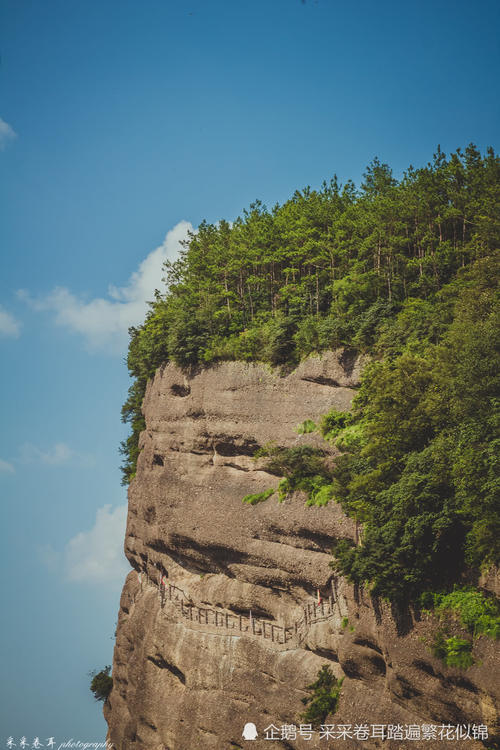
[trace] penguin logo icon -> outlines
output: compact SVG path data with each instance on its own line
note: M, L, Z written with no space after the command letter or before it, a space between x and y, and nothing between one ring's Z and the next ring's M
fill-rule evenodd
M248 740L255 740L258 735L255 723L250 722L245 724L242 735L243 739Z

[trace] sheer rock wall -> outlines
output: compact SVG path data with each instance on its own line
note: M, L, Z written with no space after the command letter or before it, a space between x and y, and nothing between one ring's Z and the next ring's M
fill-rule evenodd
M171 363L160 370L148 385L143 407L146 421L136 475L130 486L125 552L134 570L128 575L122 593L113 666L114 687L104 709L109 726L108 738L118 750L218 750L245 747L242 731L248 721L256 724L261 736L251 747L269 747L261 732L270 725L300 724L307 685L314 681L321 666L327 662L336 676L344 678L338 713L330 721L339 724L488 724L492 730L498 713L498 666L494 674L495 643L482 637L473 649L477 664L465 672L448 668L432 657L427 645L436 624L410 613L398 613L342 580L334 580L330 564L332 543L339 538L358 539L355 524L333 503L324 508L305 507L303 497L296 496L279 504L275 496L255 506L242 505L242 496L277 486L278 478L263 470L263 463L251 459L256 449L269 441L288 447L302 443L325 444L314 434L298 435L294 428L305 419L317 420L331 408L348 409L357 387L363 362L340 350L306 361L285 378L261 365L230 362L210 367L188 377ZM326 617L318 617L294 634L293 625L304 618L304 604L312 608L319 591L323 601L332 603ZM339 747L339 741L319 740L318 734L311 740L301 737L273 742L277 748ZM412 747L484 747L478 742L453 743L438 740L406 743ZM381 748L378 738L342 740L341 748ZM218 622L196 622L201 607L217 613ZM184 592L182 608L165 593L173 586ZM267 624L267 639L250 631L264 619ZM290 641L279 643L282 627L290 628ZM401 749L406 744L388 739L382 746Z

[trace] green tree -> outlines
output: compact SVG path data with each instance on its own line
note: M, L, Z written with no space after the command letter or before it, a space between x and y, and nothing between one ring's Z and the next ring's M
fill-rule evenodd
M98 672L94 671L90 673L91 678L90 689L97 701L106 701L110 695L113 685L113 680L110 675L111 667L112 666L108 665Z
M316 681L307 686L305 689L311 691L311 695L302 699L303 704L308 707L301 718L306 722L312 724L312 726L317 727L324 723L328 715L334 714L337 709L340 696L343 679L336 679L329 665L325 664L319 670Z

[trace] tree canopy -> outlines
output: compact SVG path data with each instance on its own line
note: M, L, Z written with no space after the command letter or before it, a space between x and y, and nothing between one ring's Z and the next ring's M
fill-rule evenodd
M363 544L354 548L344 541L336 550L338 567L355 582L369 582L375 593L401 599L454 581L466 565L478 566L499 560L498 456L499 335L498 272L500 240L500 159L490 148L483 155L473 144L448 156L438 149L426 167L409 167L399 181L377 158L367 167L361 187L333 179L318 190L305 188L271 210L257 200L233 222L203 223L187 240L178 259L165 265L166 291L157 293L143 325L131 329L128 368L134 379L121 415L131 424L131 435L122 445L124 482L134 478L140 432L144 427L141 405L148 378L167 360L187 369L222 360L260 361L288 369L312 353L339 347L372 354L351 413L326 417L320 428L327 439L335 440L343 452L330 478L321 475L316 489L322 505L332 497L363 524ZM300 487L300 476L291 483Z

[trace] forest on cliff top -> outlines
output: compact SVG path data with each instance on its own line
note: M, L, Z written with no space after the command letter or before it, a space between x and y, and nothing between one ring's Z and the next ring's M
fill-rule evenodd
M375 159L368 167L359 189L350 181L341 186L335 178L317 190L306 188L270 210L258 200L233 222L203 223L187 241L178 259L165 265L166 292L157 292L143 325L131 329L128 365L133 381L121 417L131 425L131 434L122 445L124 482L134 478L140 431L145 428L141 409L146 383L158 366L170 360L188 370L222 360L261 361L287 371L310 354L341 347L371 355L350 414L330 416L330 436L343 451L320 497L339 503L364 526L362 546L341 542L335 551L338 568L354 582L369 584L373 593L395 600L414 600L425 591L445 591L470 572L500 561L499 465L500 313L498 289L500 246L500 158L489 148L484 155L472 144L447 156L438 148L431 162L421 168L411 167L396 181L389 166Z

